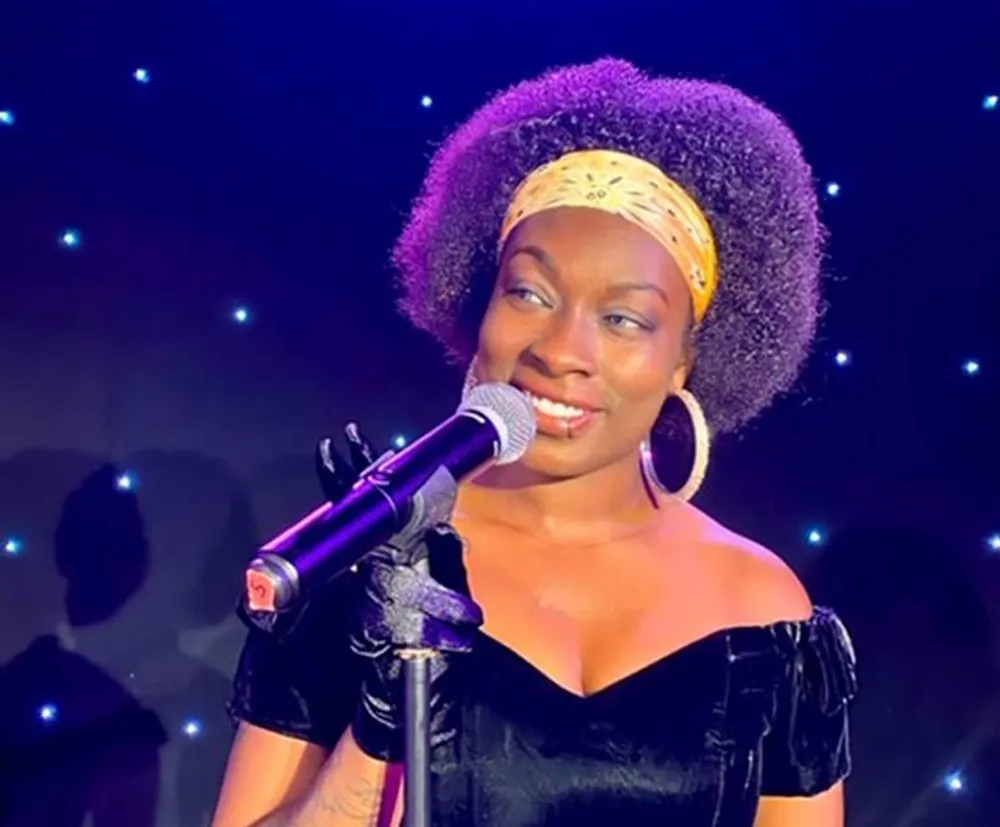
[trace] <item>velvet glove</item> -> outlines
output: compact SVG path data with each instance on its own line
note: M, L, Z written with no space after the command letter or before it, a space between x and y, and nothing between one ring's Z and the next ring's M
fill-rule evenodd
M432 746L447 742L454 734L449 713L454 701L455 657L471 651L476 629L484 622L481 610L470 597L461 538L450 525L441 523L398 535L366 555L348 576L356 578L354 624L351 635L351 648L362 664L361 696L351 728L355 741L366 754L384 761L401 761L403 756L404 718L403 650L434 649L430 664L430 725ZM325 497L333 503L341 499L376 458L370 444L353 423L344 428L350 459L339 454L330 439L320 441L317 451L317 469Z

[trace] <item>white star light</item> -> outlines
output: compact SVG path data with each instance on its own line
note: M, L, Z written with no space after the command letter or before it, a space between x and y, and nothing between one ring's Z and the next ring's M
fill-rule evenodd
M82 239L80 232L74 228L67 228L60 234L59 241L60 246L66 249L75 249L80 246Z

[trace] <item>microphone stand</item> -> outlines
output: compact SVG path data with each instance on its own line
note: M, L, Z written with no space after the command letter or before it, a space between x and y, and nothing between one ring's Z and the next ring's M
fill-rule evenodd
M404 739L404 785L405 789L403 823L405 827L431 827L430 720L430 663L436 652L428 649L412 649L402 651L405 696L404 717L405 722Z
M431 827L430 675L432 659L439 656L435 649L414 647L401 650L399 656L403 662L404 696L404 804L403 827ZM457 496L457 482L443 465L433 474L414 499L414 512L409 523L426 529L450 519ZM415 566L421 573L430 574L430 561L426 557L415 562Z

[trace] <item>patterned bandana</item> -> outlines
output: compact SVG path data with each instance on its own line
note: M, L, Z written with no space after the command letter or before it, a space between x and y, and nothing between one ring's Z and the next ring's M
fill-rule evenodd
M707 311L718 282L718 257L709 222L691 196L657 167L641 159L620 152L605 150L583 150L570 153L533 171L516 189L503 223L500 240L501 248L517 225L526 218L546 210L561 207L588 207L618 215L647 231L668 251L684 275L692 296L695 322L701 321Z

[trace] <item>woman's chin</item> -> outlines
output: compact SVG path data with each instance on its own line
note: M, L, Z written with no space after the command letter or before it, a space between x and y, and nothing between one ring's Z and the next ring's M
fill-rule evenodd
M559 481L583 476L598 469L602 463L596 454L592 445L588 445L589 440L580 440L562 437L552 437L539 433L525 455L517 464L521 472L540 481Z

